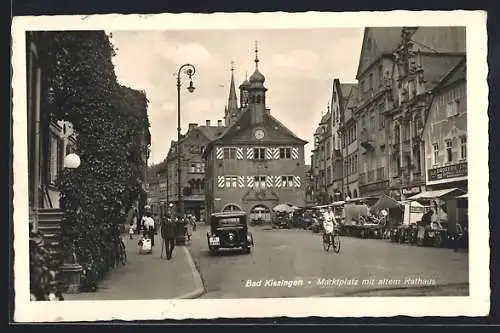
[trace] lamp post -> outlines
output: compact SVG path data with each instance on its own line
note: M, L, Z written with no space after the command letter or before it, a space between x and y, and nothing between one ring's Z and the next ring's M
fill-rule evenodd
M77 261L74 246L72 243L71 249L65 256L63 263L60 268L61 273L65 291L67 294L78 293L80 285L80 278L82 267ZM65 168L73 170L78 168L81 163L80 157L76 153L71 153L66 156L63 163Z
M184 64L179 68L177 76L177 140L177 171L178 176L177 191L178 202L177 209L178 216L179 218L183 216L183 210L181 186L181 161L182 149L180 144L181 136L180 108L180 100L181 78L181 73L183 73L189 77L190 82L187 89L191 94L195 89L194 85L193 87L192 77L195 73L195 67L190 64Z
M187 89L191 94L195 89L194 85L193 87L192 76L195 74L196 70L192 64L186 63L179 68L177 75L177 121L178 119L177 126L177 176L178 176L177 183L177 215L179 219L179 223L181 222L180 220L184 215L184 209L182 200L181 171L181 165L182 147L180 143L181 139L180 105L181 76L181 73L187 75L190 81ZM185 233L184 229L186 229L183 222L179 229L180 232L177 238L177 243L181 244L185 242L185 238L184 237Z

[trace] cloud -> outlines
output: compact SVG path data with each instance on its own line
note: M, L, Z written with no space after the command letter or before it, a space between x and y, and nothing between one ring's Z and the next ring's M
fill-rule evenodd
M196 68L196 75L192 78L196 90L191 94L184 90L188 83L187 77L182 76L181 107L181 127L184 133L189 123L204 124L208 118L214 125L223 118L229 90L231 60L235 63L235 77L236 89L247 71L251 75L254 69L254 41L259 40L259 70L266 76L267 100L272 114L303 139L311 142L313 134L331 96L333 78L340 78L342 82L354 82L363 34L361 29L257 30L139 31L123 31L113 32L112 42L118 49L114 62L119 82L132 88L145 90L150 103L148 113L150 118L152 141L150 162L159 162L165 158L171 140L176 140L177 108L176 72L183 63L192 63ZM306 162L308 162L311 144L306 147Z

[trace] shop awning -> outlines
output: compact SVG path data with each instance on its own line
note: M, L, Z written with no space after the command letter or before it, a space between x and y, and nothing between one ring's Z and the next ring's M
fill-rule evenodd
M386 195L382 195L379 199L371 208L372 211L375 211L383 209L387 209L396 208L401 206L401 203L394 199Z
M407 199L411 200L432 199L436 199L446 197L451 197L465 193L466 192L462 190L457 188L452 188L448 189L439 190L431 191L425 191L418 194Z
M456 198L458 199L468 199L468 193L461 195Z

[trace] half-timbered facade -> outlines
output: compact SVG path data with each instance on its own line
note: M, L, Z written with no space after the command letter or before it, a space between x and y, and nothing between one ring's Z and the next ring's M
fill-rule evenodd
M221 211L238 210L244 210L250 214L250 219L270 220L272 208L281 203L287 203L298 206L303 206L305 198L305 189L304 184L306 169L304 161L304 146L307 142L299 138L284 125L271 115L270 110L266 106L266 89L264 85L265 78L258 70L258 59L256 50L256 70L249 79L249 83L241 87L247 91L241 96L246 96L247 100L241 102L239 115L227 125L229 125L222 134L208 145L204 153L206 164L206 178L205 195L207 214Z

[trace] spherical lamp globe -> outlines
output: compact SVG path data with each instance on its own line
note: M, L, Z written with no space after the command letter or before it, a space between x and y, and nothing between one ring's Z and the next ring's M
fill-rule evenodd
M73 153L67 155L64 160L64 167L71 169L75 169L79 167L81 162L80 159L80 158L77 154Z

